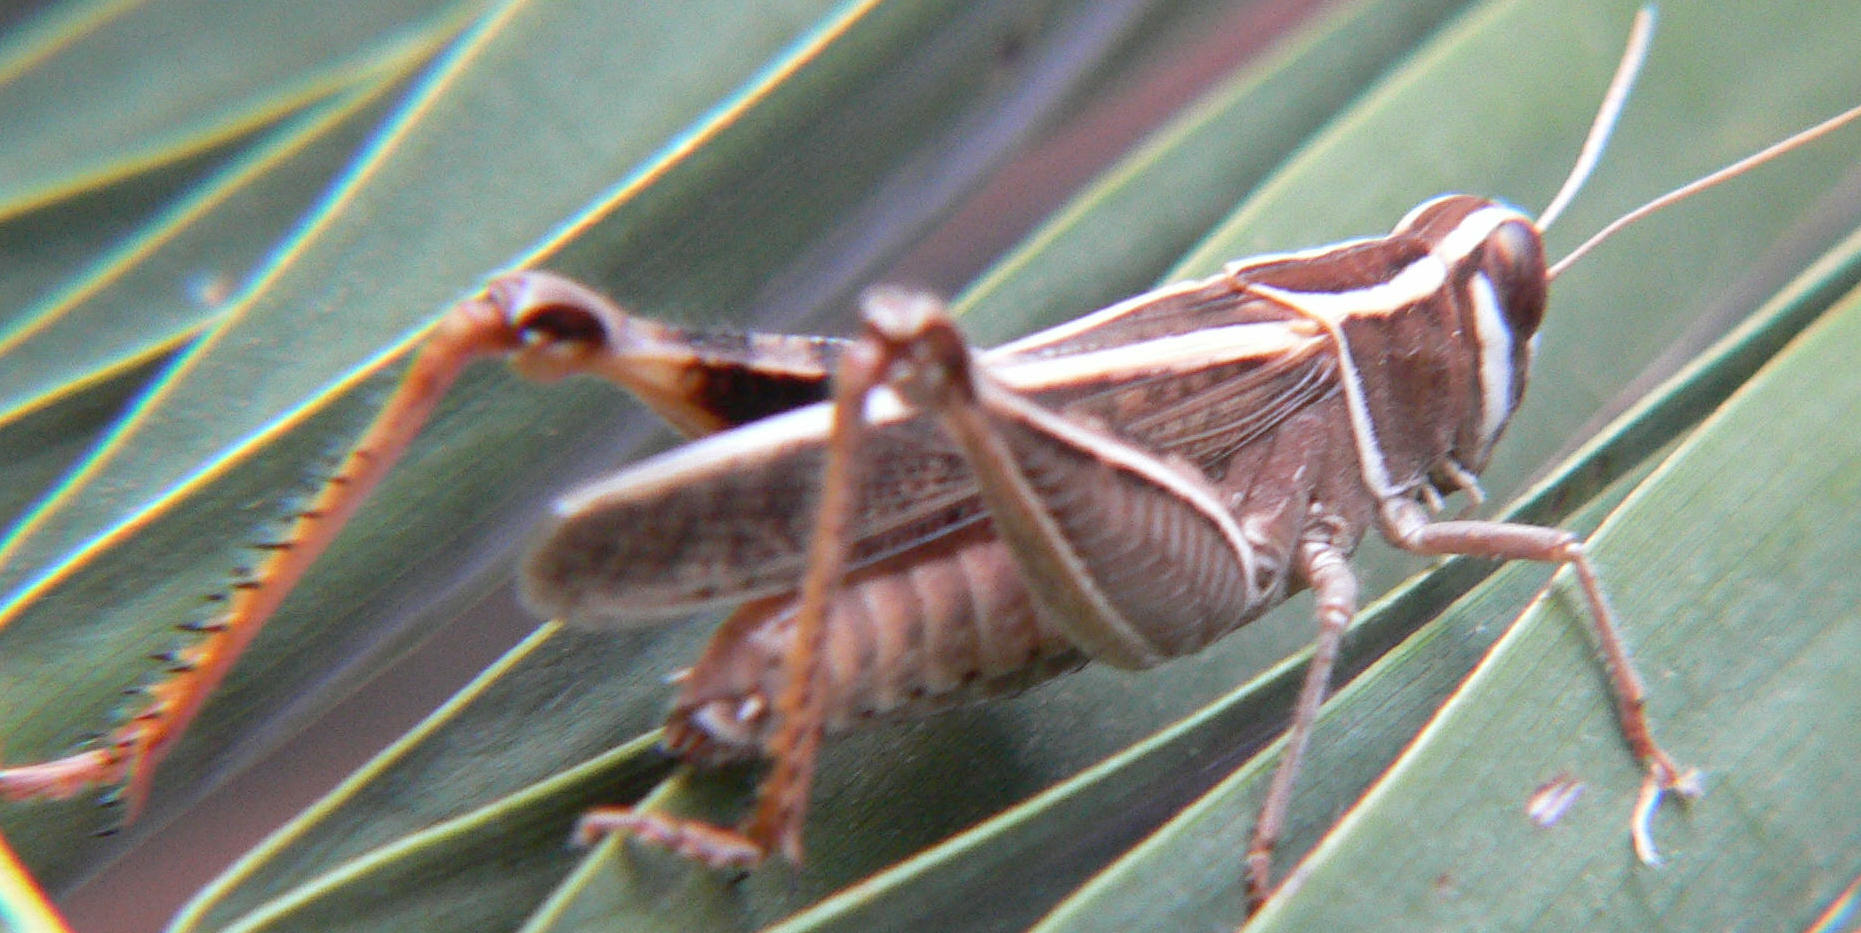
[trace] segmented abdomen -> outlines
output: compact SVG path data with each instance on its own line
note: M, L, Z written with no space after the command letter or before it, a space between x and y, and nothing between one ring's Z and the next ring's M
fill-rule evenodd
M1085 659L1034 608L1009 551L982 525L937 544L934 553L922 549L862 571L841 590L829 613L822 666L824 726L830 734L872 721L913 718L973 701L1001 697L1084 665ZM792 639L794 600L785 598L745 605L719 628L701 659L681 677L681 690L667 724L667 746L683 758L714 762L762 757L765 738L773 725L771 711L786 679L785 662Z

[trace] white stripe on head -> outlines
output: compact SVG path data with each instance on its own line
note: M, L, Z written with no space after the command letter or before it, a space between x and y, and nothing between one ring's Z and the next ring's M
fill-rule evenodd
M1473 305L1475 332L1480 351L1479 376L1482 392L1481 444L1489 450L1512 413L1516 374L1513 367L1515 338L1503 314L1497 294L1489 278L1483 273L1476 273L1468 283Z
M1492 205L1473 212L1463 219L1433 250L1433 254L1450 266L1459 262L1484 243L1494 230L1506 222L1516 220L1529 224L1531 220L1513 209Z
M1447 283L1450 270L1481 246L1498 226L1513 220L1529 221L1516 211L1495 205L1482 208L1466 216L1426 255L1417 259L1384 282L1345 291L1298 291L1274 288L1276 293L1298 296L1297 307L1304 312L1336 323L1353 316L1388 315L1427 299L1441 290ZM1419 208L1397 228L1402 230L1423 208ZM1435 199L1424 208L1444 199Z

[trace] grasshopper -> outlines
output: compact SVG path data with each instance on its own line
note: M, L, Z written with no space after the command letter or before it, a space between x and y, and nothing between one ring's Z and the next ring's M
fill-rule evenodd
M1385 235L1235 262L1214 276L1160 288L992 350L972 349L935 297L894 288L869 291L857 338L697 333L635 316L587 287L542 271L502 274L439 321L391 400L269 559L235 589L200 641L173 657L173 677L151 688L146 708L93 747L62 759L0 768L0 798L62 797L122 783L132 817L162 760L268 617L401 454L459 372L477 358L498 357L537 381L592 374L626 388L694 441L561 497L522 569L525 600L539 613L585 624L645 624L726 603L737 606L678 684L664 743L677 757L700 764L771 760L749 819L734 829L614 806L589 812L576 829L582 842L623 831L717 867L756 865L775 850L797 863L817 750L826 734L1016 692L1094 661L1137 670L1198 651L1306 587L1315 591L1319 632L1281 760L1244 861L1254 902L1272 892L1271 855L1359 588L1348 559L1371 527L1406 551L1570 564L1589 607L1626 743L1646 771L1630 834L1643 861L1657 858L1647 825L1664 795L1697 795L1698 779L1657 744L1644 711L1644 693L1582 540L1558 528L1438 517L1448 493L1480 498L1477 479L1520 401L1550 282L1576 259L1625 225L1861 117L1859 107L1627 213L1556 264L1546 264L1542 236L1594 166L1647 47L1651 20L1643 13L1576 165L1552 204L1536 218L1483 198L1455 193L1420 204Z

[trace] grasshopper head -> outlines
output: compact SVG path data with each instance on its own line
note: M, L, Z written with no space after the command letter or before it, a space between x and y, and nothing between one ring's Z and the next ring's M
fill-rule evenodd
M1450 326L1462 336L1474 377L1470 384L1477 397L1457 435L1452 458L1464 468L1477 472L1487 463L1493 446L1521 400L1546 301L1548 283L1541 231L1531 218L1511 208L1470 195L1448 195L1420 206L1397 226L1397 233L1417 236L1430 245L1430 253L1446 266L1443 312L1454 316Z

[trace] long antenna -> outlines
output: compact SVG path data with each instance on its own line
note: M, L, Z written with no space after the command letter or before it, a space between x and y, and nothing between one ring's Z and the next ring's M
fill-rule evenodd
M1647 216L1684 199L1744 173L1768 161L1811 142L1839 128L1861 116L1861 106L1857 106L1716 171L1666 193L1623 215L1604 227L1549 268L1546 281L1553 280L1579 258L1618 231Z
M1535 222L1540 231L1547 230L1574 198L1595 167L1616 124L1637 76L1646 59L1654 26L1654 10L1652 6L1644 6L1637 12L1626 47L1577 159L1562 186Z

